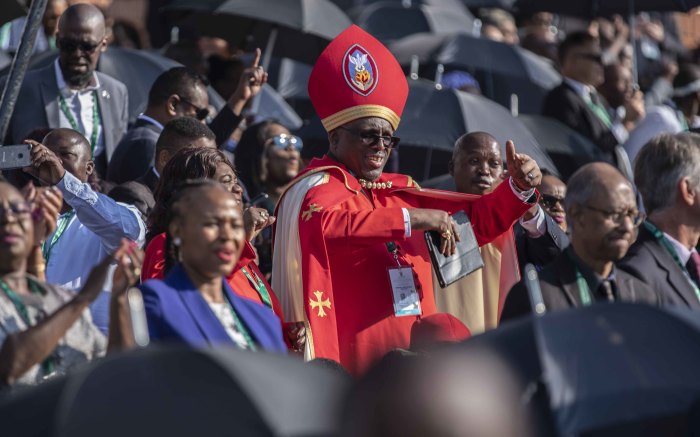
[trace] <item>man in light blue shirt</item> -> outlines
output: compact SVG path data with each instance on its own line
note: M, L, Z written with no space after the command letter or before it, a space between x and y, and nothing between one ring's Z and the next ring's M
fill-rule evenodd
M25 170L45 183L58 187L63 194L64 203L55 232L47 238L42 247L46 265L46 281L78 291L88 279L89 273L95 264L118 248L123 237L143 245L145 238L145 225L136 207L115 202L107 196L95 191L87 182L95 167L91 157L91 148L87 138L72 129L60 128L54 130L45 137L42 144L32 142L32 166ZM103 286L103 294L90 306L94 322L103 332L107 332L112 273Z

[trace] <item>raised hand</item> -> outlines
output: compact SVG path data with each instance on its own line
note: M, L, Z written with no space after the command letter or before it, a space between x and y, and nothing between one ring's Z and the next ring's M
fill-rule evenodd
M32 145L31 154L32 165L23 169L27 173L50 185L56 185L64 177L65 170L59 157L41 143L31 140L25 140L25 143Z
M42 242L55 231L59 214L63 204L63 194L55 187L42 187L36 188L30 183L22 189L23 195L30 205L32 212L32 217L34 224L34 244L37 245Z
M138 283L140 279L144 255L135 243L126 239L122 239L121 245L114 254L113 259L117 262L117 267L114 274L112 286L112 299L118 298L122 295L131 287Z
M275 216L270 216L266 209L255 207L246 208L243 214L245 232L247 241L253 241L263 229L273 224L276 220Z
M243 71L236 90L229 100L229 104L235 114L240 115L243 108L248 101L260 92L263 85L268 81L268 73L264 71L263 67L259 65L261 57L261 50L257 48L254 59L251 65Z
M542 175L538 165L529 155L516 153L515 146L511 140L506 141L506 153L508 173L513 180L517 187L523 191L538 187L541 183Z

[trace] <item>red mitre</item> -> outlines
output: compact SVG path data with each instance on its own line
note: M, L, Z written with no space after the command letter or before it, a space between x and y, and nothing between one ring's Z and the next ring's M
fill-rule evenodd
M376 39L356 25L351 25L331 42L319 57L311 73L308 86L310 99L325 128L329 132L338 127L357 119L369 117L379 117L387 120L396 131L408 94L408 85L401 67L389 50Z

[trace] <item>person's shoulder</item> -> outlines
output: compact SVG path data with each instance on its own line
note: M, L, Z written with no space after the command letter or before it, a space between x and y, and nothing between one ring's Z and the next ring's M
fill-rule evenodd
M125 84L117 79L105 73L103 73L98 71L94 71L99 79L101 85L114 89L117 89L125 93L127 92L127 88Z

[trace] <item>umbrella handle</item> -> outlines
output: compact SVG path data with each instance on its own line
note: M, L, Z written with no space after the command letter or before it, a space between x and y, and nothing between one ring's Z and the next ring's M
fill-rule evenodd
M545 314L546 310L545 304L544 304L538 276L536 269L532 264L528 263L525 267L525 274L524 281L528 294L533 312L536 316L541 316Z

